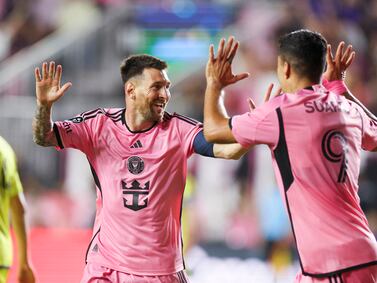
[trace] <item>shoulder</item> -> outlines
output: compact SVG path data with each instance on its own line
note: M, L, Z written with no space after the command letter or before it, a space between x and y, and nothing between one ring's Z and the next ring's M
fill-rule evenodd
M163 119L163 123L167 123L172 122L179 124L186 125L190 125L194 126L201 125L202 123L192 118L175 112L172 114L171 114L165 111Z
M94 121L102 120L103 121L107 120L111 120L115 122L121 121L124 110L124 108L96 108L96 109L83 112L76 116L68 120L72 121L74 123L78 123Z
M232 128L240 126L241 127L251 127L256 128L263 123L272 124L277 121L277 109L284 107L284 100L286 99L285 94L283 94L272 98L268 101L258 106L253 110L242 114L236 115L231 118L231 126Z
M13 163L16 162L16 157L15 153L13 149L10 145L5 139L0 136L0 159L2 163L5 162L9 162Z
M280 108L285 107L285 103L287 100L287 96L286 94L282 94L280 95L272 98L268 101L257 107L257 108L250 112L250 116L254 116L252 117L258 116L261 120L270 115L276 112L277 109Z

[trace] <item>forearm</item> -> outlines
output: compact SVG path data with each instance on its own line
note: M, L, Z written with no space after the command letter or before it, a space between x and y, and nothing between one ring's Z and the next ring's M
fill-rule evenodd
M33 139L35 143L41 146L56 146L57 142L56 138L53 132L53 129L51 117L51 106L49 106L38 104L35 116L33 120Z
M11 214L12 224L15 234L17 244L18 254L19 265L28 265L27 242L27 237L25 219L25 212L23 204L18 196L13 198L12 197L11 210Z
M233 144L214 144L213 151L214 151L214 155L216 158L231 159L237 160L241 158L250 148L245 148L240 145L241 144L235 143L231 143Z
M221 95L221 88L213 83L207 83L204 105L204 133L205 137L208 142L219 143L234 143L235 140L231 133L229 125L229 119L226 114L225 109Z

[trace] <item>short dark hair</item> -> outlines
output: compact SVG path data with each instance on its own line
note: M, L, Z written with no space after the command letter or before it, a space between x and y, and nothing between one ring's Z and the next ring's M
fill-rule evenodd
M301 76L309 79L313 82L319 82L320 79L325 67L326 61L326 56L327 42L321 34L309 30L301 29L281 36L278 43L278 55L291 64L292 68Z
M145 68L152 68L160 70L163 70L167 68L167 63L164 61L152 56L145 54L139 55L133 55L128 57L124 59L120 66L120 70L123 83L125 83L131 78L138 75L142 74Z

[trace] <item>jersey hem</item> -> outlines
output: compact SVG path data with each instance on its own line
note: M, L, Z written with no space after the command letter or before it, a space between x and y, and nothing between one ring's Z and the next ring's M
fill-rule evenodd
M116 271L135 275L142 276L159 276L175 274L178 272L182 271L185 269L183 265L181 265L177 268L170 271L162 271L156 270L152 271L152 270L141 271L137 271L130 269L124 268L118 267L120 266L115 267L110 264L108 264L88 259L86 263L97 264L102 266Z
M308 276L319 278L327 277L335 275L342 273L360 269L371 266L376 265L377 265L377 259L376 261L372 261L370 262L357 265L341 269L325 273L312 273L304 271L303 267L302 270L302 274Z

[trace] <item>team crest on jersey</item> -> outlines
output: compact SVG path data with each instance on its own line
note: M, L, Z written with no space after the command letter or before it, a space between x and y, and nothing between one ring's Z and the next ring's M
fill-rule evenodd
M83 117L77 116L79 117L75 117L68 120L72 121L74 123L80 123L84 121Z
M136 156L130 156L127 161L127 165L129 172L135 175L139 174L140 173L144 170L144 162L140 157Z

